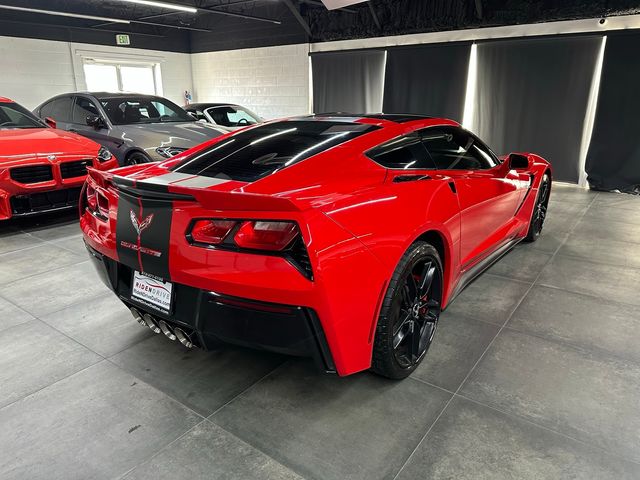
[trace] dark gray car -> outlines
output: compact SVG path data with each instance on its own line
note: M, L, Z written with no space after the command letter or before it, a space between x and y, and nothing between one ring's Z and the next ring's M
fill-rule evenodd
M194 146L221 135L223 131L215 126L198 121L179 106L164 98L156 96L120 93L89 93L84 92L59 95L48 100L35 109L34 113L41 118L53 120L58 128L78 133L89 138L106 147L117 157L121 165L133 164L166 159Z

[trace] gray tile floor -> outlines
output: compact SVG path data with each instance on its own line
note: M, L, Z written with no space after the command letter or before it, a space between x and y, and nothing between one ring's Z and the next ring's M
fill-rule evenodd
M0 479L225 478L250 479L481 479L640 478L640 197L590 192L566 186L555 186L545 232L537 244L519 246L475 282L445 311L431 353L410 379L396 383L365 373L345 378L320 375L309 361L234 348L208 353L187 350L137 325L123 306L97 281L84 253L78 228L72 217L23 221L0 226Z

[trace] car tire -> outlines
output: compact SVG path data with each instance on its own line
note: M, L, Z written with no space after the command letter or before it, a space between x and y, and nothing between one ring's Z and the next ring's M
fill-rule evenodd
M443 267L438 251L429 243L417 240L405 253L399 262L389 283L381 308L375 334L371 371L392 379L403 379L412 373L423 360L433 340L441 310L443 287Z
M126 156L124 164L126 166L130 166L150 162L150 160L144 153L140 152L133 152Z
M551 179L549 174L545 173L542 179L532 214L527 234L524 240L527 242L535 242L539 237L542 231L546 217L548 204L551 188Z

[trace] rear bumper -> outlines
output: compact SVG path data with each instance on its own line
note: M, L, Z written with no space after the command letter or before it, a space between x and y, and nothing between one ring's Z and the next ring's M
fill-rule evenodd
M132 299L131 295L132 269L86 246L93 264L102 280L127 306L132 307L187 330L198 347L212 349L221 342L229 343L291 355L312 357L321 369L334 374L336 369L323 329L315 311L307 307L264 302L225 295L174 282L172 311L168 314Z

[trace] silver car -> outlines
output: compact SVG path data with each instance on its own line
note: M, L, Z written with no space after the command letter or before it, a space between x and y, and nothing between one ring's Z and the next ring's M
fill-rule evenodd
M59 95L48 100L34 110L36 115L57 128L74 132L87 137L108 148L116 157L121 165L129 165L165 159L220 135L226 131L198 121L183 109L169 100L157 96L121 93L95 93L82 92Z

